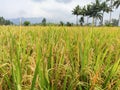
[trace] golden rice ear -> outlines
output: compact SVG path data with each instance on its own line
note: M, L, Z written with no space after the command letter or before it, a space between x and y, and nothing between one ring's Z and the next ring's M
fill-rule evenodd
M0 83L0 90L2 90L2 85Z

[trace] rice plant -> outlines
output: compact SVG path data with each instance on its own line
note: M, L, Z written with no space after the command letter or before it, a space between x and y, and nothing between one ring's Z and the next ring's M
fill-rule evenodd
M42 27L37 26L21 27L20 31L20 28L16 26L7 26L9 27L0 26L0 90L120 90L120 34L120 27L101 27L97 28L91 27Z

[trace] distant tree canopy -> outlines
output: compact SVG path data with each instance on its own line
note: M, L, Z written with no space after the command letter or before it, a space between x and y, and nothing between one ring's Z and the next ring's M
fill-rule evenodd
M40 23L44 26L46 26L46 18L43 18L42 23Z
M64 22L62 21L61 20L59 25L61 26L64 26Z
M105 20L105 26L118 26L119 20L115 19L112 19L112 23L111 24L109 20Z
M6 20L2 17L0 17L0 25L13 25L13 22L9 21L11 20Z
M29 26L31 24L30 21L26 21L22 24L25 26Z
M73 23L68 22L67 21L66 26L73 26Z

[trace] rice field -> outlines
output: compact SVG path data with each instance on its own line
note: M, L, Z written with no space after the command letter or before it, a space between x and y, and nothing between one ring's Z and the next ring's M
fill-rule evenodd
M33 26L26 27L12 26L0 26L0 90L120 90L120 27L55 27L45 26L47 27Z

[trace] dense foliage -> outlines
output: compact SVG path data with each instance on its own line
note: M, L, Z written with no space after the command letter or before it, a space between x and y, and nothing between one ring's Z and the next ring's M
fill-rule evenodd
M0 17L0 25L12 25L13 24L10 20L6 20L2 17Z
M30 21L26 21L22 24L25 26L29 26L31 24Z

